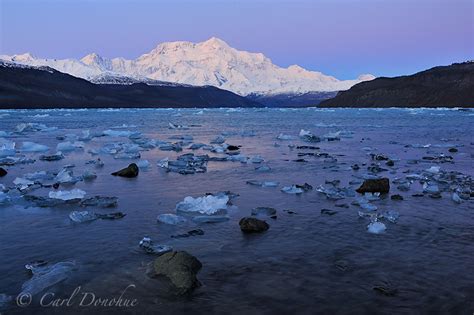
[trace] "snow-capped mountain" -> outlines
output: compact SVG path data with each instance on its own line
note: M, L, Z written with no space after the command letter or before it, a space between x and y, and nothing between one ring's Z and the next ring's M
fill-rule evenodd
M355 79L342 81L319 72L309 71L299 66L295 65L285 68L274 65L271 60L260 53L252 53L235 49L220 39L214 37L206 41L199 43L194 43L183 41L163 43L148 53L141 56L134 60L129 60L122 58L107 59L94 53L86 56L80 60L70 59L41 59L28 54L9 56L0 56L1 59L34 66L48 66L62 72L94 82L107 83L107 78L112 78L112 83L122 83L126 84L130 82L165 81L199 86L210 85L231 91L241 95L321 92L346 90L355 84L360 82L374 79L374 75L364 74Z

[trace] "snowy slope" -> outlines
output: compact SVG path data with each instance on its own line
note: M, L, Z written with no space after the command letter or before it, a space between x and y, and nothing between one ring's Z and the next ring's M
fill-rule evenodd
M342 81L319 72L309 71L299 66L295 65L285 68L274 65L269 58L260 53L252 53L235 49L220 39L214 37L204 42L196 43L182 41L159 44L156 48L134 60L129 60L122 58L107 59L95 54L89 54L80 60L70 59L59 60L53 59L41 59L28 54L9 56L0 56L0 58L19 63L36 66L48 66L59 71L96 82L104 82L104 78L112 78L129 77L135 80L118 80L123 82L154 80L181 83L200 86L209 85L232 91L240 95L320 92L346 90L358 82L374 79L373 75L361 75L357 79Z

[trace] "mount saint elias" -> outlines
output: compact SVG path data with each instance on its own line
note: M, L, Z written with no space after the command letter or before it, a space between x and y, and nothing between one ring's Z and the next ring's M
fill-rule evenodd
M182 41L162 43L151 51L133 60L121 58L108 59L93 53L86 56L79 60L73 59L47 59L37 58L28 53L20 55L1 55L0 59L29 66L47 66L61 72L99 84L130 84L141 82L150 85L159 85L162 81L198 86L214 86L244 96L257 97L259 102L265 103L265 97L273 97L279 95L304 95L311 104L311 99L307 95L314 95L317 100L320 92L325 93L346 90L358 83L374 79L374 75L364 74L353 80L340 80L322 73L308 70L296 65L285 68L274 65L271 60L261 53L253 53L237 50L218 38L213 37L206 41L199 43Z

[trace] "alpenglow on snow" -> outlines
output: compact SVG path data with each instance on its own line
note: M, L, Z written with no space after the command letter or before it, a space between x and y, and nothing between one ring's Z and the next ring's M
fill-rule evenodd
M274 65L271 60L261 53L252 53L235 49L222 40L214 37L200 43L182 41L161 43L148 53L141 56L134 60L119 58L108 59L93 53L86 56L80 60L72 59L45 59L37 58L30 54L8 56L0 54L0 59L33 66L48 66L59 71L97 83L130 84L138 82L160 85L169 82L199 86L210 85L234 92L241 95L258 94L273 94L319 92L324 92L346 90L357 83L374 79L374 75L364 74L353 80L339 80L320 72L310 71L296 65L285 68Z

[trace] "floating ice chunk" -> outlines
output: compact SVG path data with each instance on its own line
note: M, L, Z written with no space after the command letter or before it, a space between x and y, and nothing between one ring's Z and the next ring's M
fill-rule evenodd
M429 183L424 183L423 186L423 191L427 193L436 193L440 192L439 188L437 184Z
M2 191L0 191L0 204L4 204L9 202L10 201L10 197L5 193Z
M62 190L54 191L50 191L49 193L49 197L54 199L67 200L78 199L82 199L86 194L86 192L82 190L78 189L73 189L69 191L60 191Z
M69 217L73 222L80 223L88 222L96 220L98 217L94 212L90 211L72 211L69 215Z
M181 129L185 130L190 128L189 127L182 125L176 124L169 122L169 129Z
M218 136L209 142L212 144L220 144L224 143L226 139L222 136Z
M452 198L451 198L454 202L459 204L463 202L462 201L459 195L457 195L459 194L455 192L452 194Z
M75 268L76 265L75 262L60 262L50 266L46 266L36 267L32 269L33 277L22 285L22 293L19 294L25 296L29 295L34 296L48 288L63 281L67 279Z
M15 142L10 141L2 139L0 139L0 157L14 156L16 152L15 149Z
M41 155L39 158L40 160L45 161L56 161L60 160L64 158L64 156L61 151L59 151L54 154L48 155Z
M375 234L379 234L384 232L386 229L386 227L384 223L377 221L373 222L371 222L367 227L369 233Z
M323 138L327 140L328 141L333 141L340 140L340 137L341 131L337 131L339 132L331 132L324 135L323 134Z
M22 146L21 151L24 152L44 152L49 150L49 147L45 145L38 144L33 142L26 141L22 143Z
M229 201L229 197L226 195L220 195L216 196L212 195L201 197L195 198L188 196L181 202L176 205L176 211L184 213L197 213L211 215L216 213L220 210L227 208L227 202Z
M167 157L163 159L162 159L157 162L158 167L167 168L168 168L169 160L169 158Z
M147 160L140 160L136 162L137 166L141 169L147 169L150 165L149 161Z
M288 135L281 133L277 136L278 141L279 140L294 140L295 138L294 136Z
M89 181L93 180L97 178L97 174L95 172L89 171L85 171L83 175L82 174L82 179L85 181Z
M22 123L20 124L19 124L15 127L15 131L19 133L28 132L40 131L44 132L48 132L52 131L57 130L57 127L47 127L47 126L43 124L33 123Z
M21 178L17 177L13 182L13 184L17 186L18 189L23 190L34 184L34 182L30 180L23 178Z
M271 171L271 168L270 167L266 165L261 165L263 166L256 167L255 170L259 172L267 172Z
M172 251L172 247L167 245L154 245L152 240L148 237L144 237L139 243L139 247L143 249L146 252L150 254L161 255L168 252Z
M105 130L103 133L104 135L114 137L129 137L134 133L133 131L123 130L112 130L108 129L110 130Z
M377 206L374 205L369 203L370 202L360 202L359 205L362 209L369 211L376 211L378 209Z
M299 135L299 137L304 137L309 135L313 135L312 134L311 132L307 130L301 129Z
M186 218L183 217L178 215L172 214L161 214L157 216L157 221L165 224L176 225L180 223L182 223L186 221Z
M371 193L366 192L364 195L364 198L369 201L373 201L380 200L380 194L379 192Z
M438 166L431 166L430 168L426 170L428 172L434 174L436 174L440 172L440 167Z
M73 151L77 149L83 149L84 147L84 143L80 141L70 142L72 141L68 141L66 142L62 142L57 144L57 148L56 146L57 151L66 152Z
M279 183L280 182L274 181L265 181L262 183L262 187L278 187Z
M393 223L396 223L400 215L399 212L391 210L389 210L383 214L383 218L384 218Z
M54 180L58 183L74 183L78 181L73 177L73 174L71 170L64 168L57 174L57 175Z
M296 185L291 185L293 186L286 186L281 189L281 191L290 194L300 194L304 192L304 190L300 188L296 187Z
M264 158L258 155L256 156L254 156L249 159L248 162L257 164L263 162L264 160Z
M310 142L320 142L321 140L319 137L314 135L309 131L302 129L301 130L299 134L299 136L303 141Z

